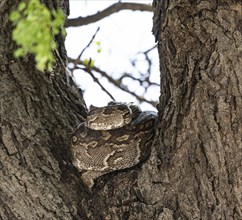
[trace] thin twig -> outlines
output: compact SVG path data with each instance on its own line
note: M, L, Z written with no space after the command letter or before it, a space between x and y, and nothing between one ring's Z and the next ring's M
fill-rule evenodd
M142 53L147 54L153 50L153 49L157 48L157 44L154 45L154 46L147 50L142 52L140 52L137 54Z
M150 83L150 79L151 73L152 62L148 55L153 49L157 48L157 44L155 45L151 48L143 52L139 52L142 53L143 53L145 57L148 64L148 70L147 68L148 75L147 79Z
M74 65L73 68L71 68L72 73L74 69L75 70L79 62L81 57L86 49L89 47L95 38L97 34L100 29L100 28L99 26L89 42L86 46L81 52L78 57L74 60L73 65Z
M102 11L98 12L95 14L85 17L80 17L72 19L68 19L66 24L65 27L74 27L81 26L96 22L114 13L116 13L122 10L135 10L152 12L153 10L151 5L145 4L133 3L129 3L117 2L119 3L115 3Z
M114 79L104 71L100 69L95 66L92 66L91 69L96 72L97 72L107 79L110 83L114 85L123 91L124 91L130 94L135 97L138 101L142 102L146 102L150 104L155 107L157 103L156 102L147 100L142 96L137 95L136 93L131 91L123 84L121 80L116 80ZM80 64L85 66L85 68L77 68L83 70L90 74L90 68L88 68L86 64L79 60L77 65ZM69 62L75 62L75 59L69 58ZM96 78L95 82L97 82L98 84L98 79ZM104 91L106 92L106 90L104 87ZM110 94L109 97L111 94L108 92L107 94ZM93 72L91 76L93 77Z
M137 95L135 92L130 91L127 87L128 86L123 85L123 84L120 80L116 80L114 79L105 72L94 66L95 67L92 67L93 70L99 73L104 77L108 79L108 81L120 89L130 94L135 97L135 98L141 102L146 102L150 104L155 107L157 103L152 101L147 100L142 96Z
M108 97L109 95L110 97L113 101L115 101L114 97L110 94L112 93L107 92L109 91L105 89L105 88L99 81L92 72L90 68L78 68L76 69L81 69L89 73L92 78L93 78L94 82L95 82L100 86L103 91L107 93Z
M142 84L143 86L144 81L145 80L141 79L135 77L128 73L126 73L122 74L122 76L117 80L119 81L124 79L125 78L130 78L134 80L139 82L141 86ZM149 86L154 85L155 86L159 86L159 84L157 83L152 82L148 81Z

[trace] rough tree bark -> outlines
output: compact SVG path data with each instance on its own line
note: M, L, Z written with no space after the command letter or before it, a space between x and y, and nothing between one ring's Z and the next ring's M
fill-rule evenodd
M67 85L65 70L58 57L53 76L36 71L33 57L29 56L23 59L17 59L13 58L13 52L16 48L11 39L12 26L8 18L10 12L18 6L19 1L4 1L1 5L0 32L1 39L0 44L0 121L1 125L0 136L0 219L6 220L15 219L22 220L39 219L81 219L86 216L82 210L86 206L80 206L77 204L79 200L79 191L82 191L78 176L73 174L75 171L70 163L69 149L70 137L73 127L77 125L79 115L85 116L84 106L77 98L75 94L71 92L71 88ZM68 6L66 2L58 0L59 1L46 1L49 8L54 8L61 7L66 11ZM63 39L59 38L59 53L65 58L65 53L63 49ZM82 197L87 197L83 191Z
M242 151L242 50L242 31L241 27L242 17L242 1L190 1L186 0L166 1L154 1L155 14L153 31L158 41L161 73L161 89L158 131L158 142L155 147L161 162L158 167L156 193L160 196L154 202L164 209L160 215L160 219L242 219L242 169L241 165ZM151 194L153 190L146 194Z
M67 83L63 65L59 61L54 72L60 74L52 76L36 72L32 56L18 60L11 57L15 46L11 40L11 26L8 20L8 14L18 5L13 1L7 1L1 6L0 31L0 124L0 219L82 219L104 220L171 219L242 219L241 168L242 101L241 96L242 91L241 36L241 5L228 1L190 1L186 0L158 1L154 2L154 26L153 31L158 41L158 48L160 56L161 82L161 92L156 136L149 159L136 167L101 177L91 193L82 184L77 172L70 163L69 148L71 131L85 116L85 106ZM66 10L65 0L54 1L46 1L49 8L61 7ZM63 48L63 39L57 38L60 45L59 52L65 60Z

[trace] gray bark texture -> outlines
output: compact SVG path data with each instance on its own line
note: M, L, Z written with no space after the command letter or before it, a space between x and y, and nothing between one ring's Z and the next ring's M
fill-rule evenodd
M59 46L56 66L53 75L36 71L33 57L29 56L21 59L15 59L12 55L16 47L11 39L11 24L8 19L9 12L18 6L18 2L8 1L1 5L0 30L0 161L0 219L7 220L57 220L61 219L70 220L74 219L87 220L152 220L215 219L242 219L242 169L241 165L242 131L242 25L241 1L228 1L155 0L153 4L154 8L154 21L153 32L157 40L160 60L161 90L156 134L149 159L133 168L108 174L99 178L92 190L88 190L82 183L78 173L71 163L69 149L72 131L86 116L85 103L66 79L65 69L60 59L66 60L62 37L58 37ZM62 7L66 12L68 6L64 0L45 1L49 8Z
M84 107L77 102L77 98L66 83L66 75L64 67L61 65L60 58L56 58L58 64L54 70L53 76L36 71L33 57L29 56L22 59L14 59L13 52L16 48L11 38L12 27L8 17L11 11L18 7L19 1L5 1L4 5L0 8L1 12L0 23L1 24L0 33L1 38L0 45L0 122L1 126L0 135L0 220L65 219L82 219L83 214L82 207L77 204L79 200L79 195L78 191L82 191L81 187L78 183L79 179L74 175L75 171L70 162L69 148L72 129L78 122L78 116L85 115ZM49 1L47 5L50 8L64 7L65 1ZM63 39L59 38L59 53L65 56L63 48Z
M154 25L153 32L158 42L158 48L160 59L161 81L161 90L157 140L156 151L160 162L156 176L158 185L152 186L157 188L156 195L160 196L154 203L163 209L159 219L242 219L242 123L242 10L242 1L190 1L186 0L170 1L164 1L154 1ZM156 190L150 190L149 195Z

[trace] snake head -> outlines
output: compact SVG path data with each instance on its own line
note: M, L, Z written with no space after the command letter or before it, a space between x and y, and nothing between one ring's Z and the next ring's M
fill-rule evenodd
M138 115L142 112L140 107L134 104L134 102L130 102L124 103L126 102L120 102L112 101L108 103L108 106L119 106L123 105L128 106L126 107L130 109L129 110L128 115L127 113L126 115L124 111L124 117L126 118L126 124L129 124L130 122L130 114L132 115L132 119L131 120L135 119Z
M128 124L132 121L133 116L132 114L132 110L129 106L129 105L122 103L110 102L107 106L101 107L97 107L91 106L89 111L87 114L86 126L91 129L96 130L110 130L119 128L124 126Z

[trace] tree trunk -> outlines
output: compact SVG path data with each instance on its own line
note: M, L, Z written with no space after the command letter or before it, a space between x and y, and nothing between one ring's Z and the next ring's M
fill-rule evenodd
M95 187L90 191L83 185L77 171L71 164L69 149L72 129L85 117L85 104L73 90L66 79L65 69L58 56L53 76L36 71L33 57L29 56L23 59L16 59L12 56L15 46L11 39L11 26L7 16L18 5L13 1L6 1L0 10L3 15L0 19L0 57L0 124L0 219L16 219L20 220L39 219L49 219L136 220L157 219L161 220L178 219L242 219L241 168L242 101L241 96L242 79L241 50L242 41L241 32L241 5L228 1L191 1L185 0L165 1L154 1L154 33L158 42L158 48L160 56L161 82L161 92L156 136L149 159L135 167L122 171L111 173L99 178ZM66 11L65 0L48 1L48 8L62 7ZM63 60L66 56L63 47L63 39L59 37L59 52Z
M158 129L159 133L158 142L156 148L160 162L158 166L157 180L157 193L160 197L154 202L164 209L160 216L171 216L160 219L242 219L242 169L241 165L242 129L242 47L241 24L242 20L241 1L234 3L230 1L182 1L155 1L154 29L154 33L158 41L161 73L161 91ZM149 195L156 190L150 190Z
M6 220L57 219L81 219L86 216L82 210L86 207L78 205L80 190L83 197L87 197L81 187L77 173L71 164L69 152L70 138L73 127L77 125L78 121L78 114L85 116L84 105L73 103L78 100L67 84L65 70L57 56L57 64L52 75L36 71L33 57L31 56L21 59L15 59L12 54L16 47L11 39L12 26L8 18L10 12L18 7L19 1L5 1L1 6L0 10L2 15L0 19L0 34L1 38L0 45L0 121L1 125L0 138L0 219ZM48 1L48 7L53 9L61 6L65 11L67 8L65 1ZM63 48L63 39L59 38L59 48ZM59 49L60 54L65 57L64 49Z

